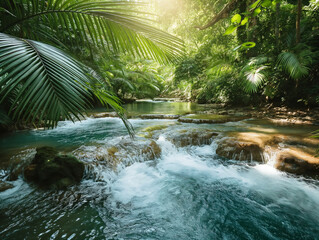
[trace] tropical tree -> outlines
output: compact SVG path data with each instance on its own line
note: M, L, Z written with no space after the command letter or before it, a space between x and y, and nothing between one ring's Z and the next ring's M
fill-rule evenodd
M56 126L58 120L79 118L91 105L92 99L97 99L115 109L124 120L123 110L120 106L117 98L107 91L101 91L99 79L92 77L91 70L72 57L87 51L94 62L94 51L98 50L110 54L125 52L132 55L155 59L162 63L174 61L181 57L183 50L182 40L151 26L149 21L144 18L146 14L134 9L141 4L134 1L99 0L5 0L0 2L0 103L3 107L5 112L15 121L29 121L35 123L44 122L48 126Z

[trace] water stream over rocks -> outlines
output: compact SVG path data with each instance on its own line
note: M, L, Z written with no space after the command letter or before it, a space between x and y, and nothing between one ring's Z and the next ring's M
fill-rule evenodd
M115 118L90 118L80 122L60 122L56 129L46 130L23 131L7 136L1 140L0 149L4 156L3 166L8 162L21 167L33 158L37 146L51 145L64 153L71 153L85 163L85 176L81 183L72 187L65 191L47 191L41 190L25 182L21 174L17 174L17 180L10 182L14 187L0 193L0 239L144 239L281 239L319 239L319 180L305 176L286 173L275 168L277 155L288 148L295 147L311 155L317 144L307 137L316 128L309 126L274 125L268 122L252 120L214 124L206 124L180 123L176 120L148 120L134 119L130 120L137 132L137 137L133 140L129 138L120 120ZM216 154L219 145L234 138L242 142L258 145L262 150L262 161L253 158L237 159L236 154L227 157ZM0 181L6 181L10 171L3 167L0 173Z

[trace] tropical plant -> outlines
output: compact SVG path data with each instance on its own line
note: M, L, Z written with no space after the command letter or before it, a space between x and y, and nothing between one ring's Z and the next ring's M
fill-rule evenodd
M312 57L313 53L307 45L303 44L298 44L298 45L294 47L291 51L283 52L278 56L278 65L282 67L290 76L291 78L296 79L306 76L309 74L310 66L313 61Z
M0 104L5 102L11 106L5 106L14 121L23 120L34 122L44 121L47 126L55 126L60 119L72 119L80 115L90 106L90 99L96 98L115 109L123 119L124 115L117 98L108 92L102 92L97 80L93 80L84 66L60 49L66 50L74 55L76 51L88 49L91 53L91 58L94 59L93 50L98 48L112 54L123 51L133 55L151 58L163 63L176 60L181 56L183 49L183 42L175 37L151 26L141 13L133 8L140 4L132 1L98 0L7 0L0 2L0 77Z
M245 81L244 87L246 92L256 92L258 88L261 84L266 78L267 77L267 73L265 70L270 66L267 66L268 58L263 56L258 56L260 57L251 58L248 62L243 68L241 72L244 77Z

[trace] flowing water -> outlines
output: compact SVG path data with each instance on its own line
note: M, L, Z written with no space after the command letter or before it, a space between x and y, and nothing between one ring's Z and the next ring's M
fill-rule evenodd
M19 158L28 159L34 155L36 146L43 145L54 146L65 152L71 152L87 164L85 178L80 185L73 187L66 191L42 191L24 182L21 176L14 184L16 187L0 193L0 240L37 239L161 239L165 240L188 239L319 239L319 181L291 175L279 171L273 168L271 163L275 153L267 155L267 163L243 162L223 159L216 154L217 143L213 139L205 145L177 147L169 139L170 134L177 134L190 129L209 129L221 133L229 131L260 130L296 135L307 134L314 129L303 127L293 129L288 126L276 126L252 120L225 124L179 124L174 120L147 120L131 119L137 133L146 127L160 124L167 125L166 129L157 132L156 142L162 149L161 156L151 160L139 150L151 141L138 136L134 141L130 140L120 120L109 118L89 119L74 124L68 121L60 122L56 129L19 132L1 139L1 152L18 151ZM121 161L111 167L98 157L104 156L111 145L123 149ZM0 177L5 178L7 173L2 171Z

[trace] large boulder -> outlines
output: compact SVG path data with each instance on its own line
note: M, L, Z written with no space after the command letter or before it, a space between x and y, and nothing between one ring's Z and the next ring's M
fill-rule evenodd
M217 148L216 153L220 156L230 159L245 161L254 161L263 162L263 148L259 145L253 142L241 142L230 139L226 139L220 143L219 144Z
M301 175L315 177L319 177L319 158L314 157L311 155L299 149L289 149L282 151L277 154L277 156L275 166L279 170L298 175Z
M27 166L24 170L24 176L26 180L32 182L36 184L42 188L57 189L64 189L72 185L76 184L80 182L83 176L84 172L84 164L77 159L73 156L69 155L60 155L56 149L49 147L40 147L42 148L37 148L37 152L35 156L30 165Z

